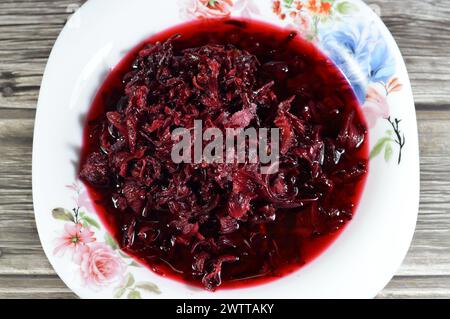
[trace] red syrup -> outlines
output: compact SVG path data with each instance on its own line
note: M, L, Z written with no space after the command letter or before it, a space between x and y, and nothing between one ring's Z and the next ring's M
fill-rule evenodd
M313 45L294 33L265 23L247 20L203 20L180 25L154 35L137 46L109 73L94 99L87 116L80 162L80 175L86 185L98 215L124 251L156 273L195 286L205 287L209 290L244 287L266 283L294 272L310 262L326 250L341 233L354 214L363 191L368 169L368 137L365 122L353 90L338 68ZM282 163L280 173L270 178L266 187L291 203L295 200L316 197L314 202L290 207L267 195L258 195L262 187L252 176L253 172L243 172L237 165L227 169L216 167L201 169L194 167L189 168L188 182L183 181L195 203L184 203L185 198L175 199L167 194L172 185L178 193L181 185L169 180L175 176L164 165L172 165L140 136L132 147L129 135L116 129L126 122L124 109L134 107L129 99L145 97L145 107L159 103L157 91L141 93L125 93L125 87L135 74L149 54L142 51L159 41L163 43L176 34L182 35L172 41L172 64L181 57L184 49L215 45L230 45L252 61L254 74L249 87L256 90L273 81L267 96L257 98L258 110L256 115L262 127L280 127L281 133ZM161 167L159 175L155 177L155 167L144 174L148 185L134 177L137 169L142 170L142 161L152 161L156 157ZM121 173L112 167L116 148L131 155ZM179 217L187 205L211 206L201 217L191 212L187 219ZM189 102L208 114L207 107L200 102L203 93L190 88L196 92ZM238 99L223 106L229 115L240 111L243 103ZM183 107L169 101L158 117L163 121L172 110ZM280 103L295 97L286 113L279 114ZM152 132L151 140L161 138L163 126ZM109 111L123 119L108 120L106 115ZM151 125L155 120L155 114L143 116ZM223 183L214 179L222 173L225 179ZM209 190L202 193L202 183L208 184ZM304 128L294 128L294 122L300 122ZM179 111L186 119L193 115ZM120 146L104 150L119 141ZM144 124L140 117L137 130ZM151 81L151 70L147 72ZM256 57L256 64L250 56ZM294 140L288 138L291 132ZM176 66L177 72L183 68Z

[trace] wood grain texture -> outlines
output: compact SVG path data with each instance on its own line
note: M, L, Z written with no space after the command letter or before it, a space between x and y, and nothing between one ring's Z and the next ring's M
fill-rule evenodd
M36 103L41 79L50 50L58 34L76 5L85 2L78 0L1 0L0 5L0 298L71 298L75 297L56 275L42 251L34 220L31 189L31 164L32 138ZM397 40L407 64L416 100L421 152L421 200L418 224L411 248L400 270L388 286L380 293L379 298L450 298L450 129L450 86L445 84L450 80L450 0L424 0L402 1L375 0L366 2L381 10L381 16Z
M0 276L0 299L12 298L17 299L45 299L49 298L56 299L72 299L76 297L64 284L57 276L40 276L30 275L26 276L10 275L8 276Z

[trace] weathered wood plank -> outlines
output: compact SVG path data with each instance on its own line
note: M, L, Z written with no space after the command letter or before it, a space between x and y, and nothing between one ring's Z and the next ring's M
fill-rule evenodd
M0 276L0 299L46 299L50 298L55 299L72 299L76 297L57 276L18 276L15 275L11 276Z
M47 59L55 40L68 18L78 6L85 2L81 0L27 1L20 0L8 1L2 0L0 6L0 108L35 108L40 84Z
M450 276L429 276L427 277L394 277L392 281L388 285L378 296L378 298L408 298L415 299L419 298L430 299L436 299L440 298L445 299L449 298Z

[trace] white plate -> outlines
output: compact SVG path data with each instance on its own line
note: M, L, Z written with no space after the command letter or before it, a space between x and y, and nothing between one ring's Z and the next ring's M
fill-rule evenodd
M216 0L226 6L221 10L205 6L206 0L166 1L130 0L89 0L70 20L61 33L51 53L42 83L36 119L33 154L33 194L36 221L42 245L54 269L70 289L83 298L372 298L386 285L402 262L412 239L418 211L419 191L419 158L415 112L412 94L406 69L397 45L379 18L359 0L311 1L303 0L301 9L297 1L283 0L279 11L275 0ZM66 187L77 182L75 168L81 143L83 119L95 94L106 74L117 64L127 51L149 36L181 22L206 16L223 16L228 14L248 17L294 28L317 43L336 63L348 77L363 104L364 112L370 125L370 140L373 158L364 194L354 219L331 247L307 266L292 274L265 285L235 290L220 290L214 293L194 288L156 275L144 267L135 267L130 260L104 242L105 233L102 225L95 230L96 244L91 243L81 262L66 254L54 254L56 240L66 228L69 232L75 225L70 221L71 209L79 206L93 225L98 220L81 185L77 187ZM402 162L398 164L399 147L386 116L400 120L399 129L406 139L402 152ZM112 271L106 275L94 266L107 263ZM290 14L296 10L296 19Z

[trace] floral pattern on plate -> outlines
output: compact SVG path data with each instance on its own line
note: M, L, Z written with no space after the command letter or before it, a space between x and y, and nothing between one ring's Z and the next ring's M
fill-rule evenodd
M53 254L62 257L70 258L78 271L78 276L84 287L97 291L110 287L114 288L114 298L120 298L124 296L129 299L142 299L142 293L161 294L158 286L149 282L135 282L132 267L140 267L142 266L120 251L119 247L107 232L103 232L103 242L96 237L102 233L100 224L84 210L94 211L87 194L86 189L78 182L66 187L74 193L73 197L76 207L71 210L60 208L53 209L52 214L54 219L65 222L60 236L56 239Z

